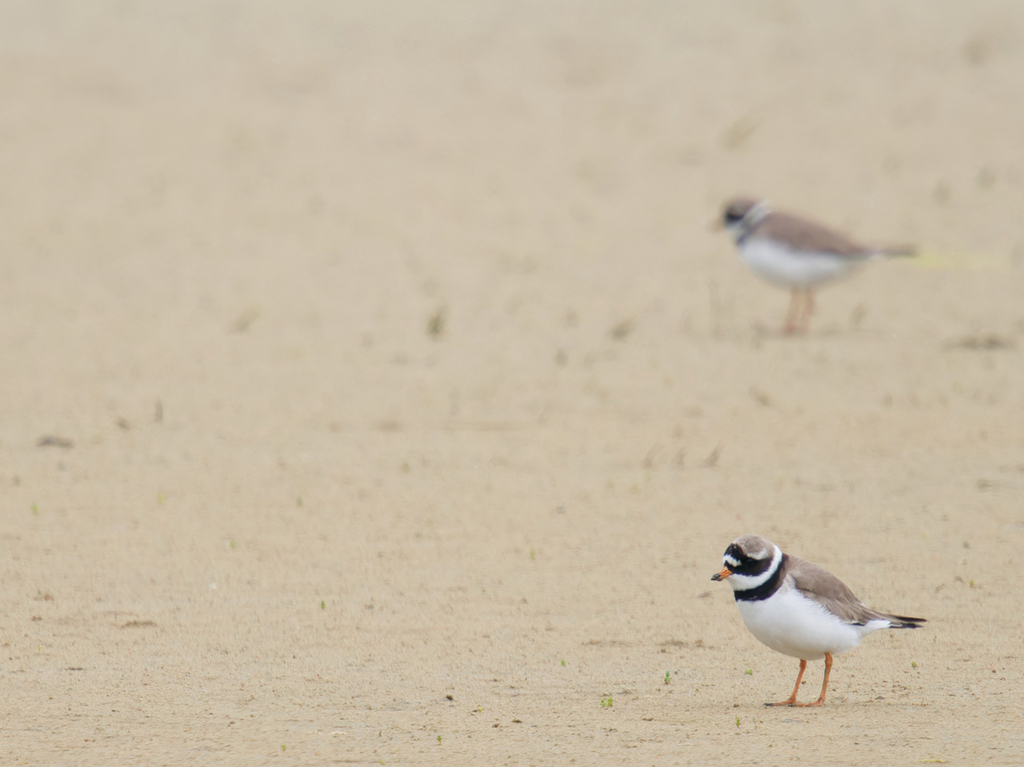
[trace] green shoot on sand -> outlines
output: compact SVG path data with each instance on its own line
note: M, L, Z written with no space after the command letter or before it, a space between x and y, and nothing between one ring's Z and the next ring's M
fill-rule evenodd
M561 666L564 667L567 665L565 659L562 659L561 662Z
M440 745L442 741L442 737L441 735L437 735L437 741Z
M325 601L323 599L320 604L321 609L324 610L326 609Z
M744 673L747 675L752 675L753 673L753 672L752 668L748 668Z
M670 673L671 672L667 671L665 673L664 680L664 684L669 685L671 680Z
M610 696L607 698L601 698L601 708L611 708L613 704L613 700Z
M736 727L740 727L741 721L740 723L740 718L741 717L737 716L735 722Z

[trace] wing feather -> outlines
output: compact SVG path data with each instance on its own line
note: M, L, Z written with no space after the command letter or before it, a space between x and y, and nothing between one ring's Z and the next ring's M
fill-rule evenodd
M846 623L862 625L872 620L888 620L895 623L901 619L871 609L864 605L849 588L837 577L820 566L795 557L790 556L791 561L788 574L792 577L795 587L805 596L820 604Z

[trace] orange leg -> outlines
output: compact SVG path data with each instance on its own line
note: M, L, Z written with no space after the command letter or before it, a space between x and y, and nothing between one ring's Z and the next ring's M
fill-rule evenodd
M792 288L789 307L787 311L786 318L782 330L783 334L791 334L797 332L799 328L798 323L800 315L801 292L799 288Z
M811 288L804 289L804 304L800 326L801 333L809 331L810 320L815 308L814 294Z
M807 665L807 661L800 659L800 668L794 689L790 697L786 700L781 702L765 704L767 706L792 706L796 705L796 699L803 675Z
M804 659L800 661L800 669L793 692L787 700L778 703L766 704L768 706L814 707L823 705L825 701L829 679L833 661L833 655L825 653L825 672L821 692L819 697L815 702L801 704L796 702L796 698L807 663Z
M833 658L831 654L825 653L825 672L821 692L819 697L815 702L804 704L798 704L794 703L795 706L811 707L820 706L825 702L826 695Z

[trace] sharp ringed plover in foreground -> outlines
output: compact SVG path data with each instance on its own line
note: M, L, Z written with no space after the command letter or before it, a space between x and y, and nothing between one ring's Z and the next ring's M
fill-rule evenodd
M783 330L787 333L806 331L814 308L813 290L818 286L848 274L858 266L875 257L913 255L915 250L910 246L880 247L863 245L818 223L790 214L772 210L765 202L746 198L739 198L727 203L723 215L723 224L734 238L741 258L755 273L769 281L791 289L791 299Z
M800 668L795 686L789 699L768 706L818 706L824 704L834 655L857 648L863 637L879 629L898 628L919 628L924 619L886 614L867 608L839 578L819 566L782 552L778 546L760 536L747 534L735 539L723 555L723 569L711 577L713 581L729 580L745 627L762 643L779 652L800 659ZM825 662L825 673L820 696L813 703L797 704L796 699L807 662L823 658Z

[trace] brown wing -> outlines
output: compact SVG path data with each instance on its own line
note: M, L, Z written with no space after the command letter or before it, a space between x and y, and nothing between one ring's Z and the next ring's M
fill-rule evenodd
M786 213L773 211L762 219L753 229L751 236L771 236L784 238L793 244L796 249L813 252L832 252L852 258L865 258L875 254L875 250L852 240L841 234L814 222Z
M899 618L881 613L866 607L845 584L822 567L790 555L788 575L793 578L794 585L803 595L817 602L845 622L853 624L864 624L871 620L882 619L900 623Z

